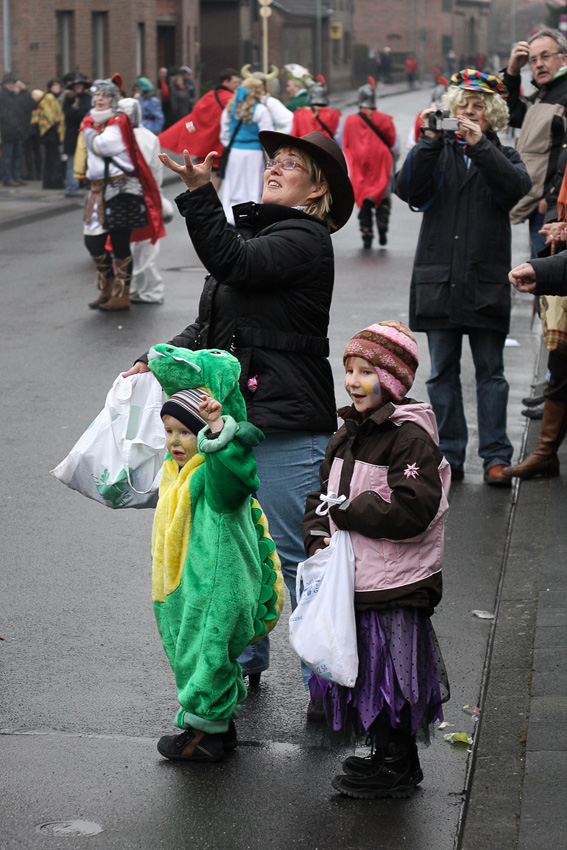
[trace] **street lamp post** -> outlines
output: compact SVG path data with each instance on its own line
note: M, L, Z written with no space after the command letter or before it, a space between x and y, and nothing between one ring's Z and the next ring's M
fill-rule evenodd
M262 18L262 42L263 64L263 70L264 74L268 74L268 18L272 15L272 10L270 7L272 3L272 0L258 0L260 6L259 13Z

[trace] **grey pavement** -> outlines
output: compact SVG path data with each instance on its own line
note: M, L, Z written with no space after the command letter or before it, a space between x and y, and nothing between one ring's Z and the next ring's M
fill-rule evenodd
M279 660L247 702L239 752L212 776L207 766L174 766L155 757L155 737L170 703L171 681L145 609L146 545L132 542L149 538L151 519L143 512L108 512L48 480L49 505L42 497L25 453L20 459L25 507L7 489L2 500L6 526L22 532L5 536L2 582L19 619L14 623L7 609L0 630L5 667L14 677L0 689L0 789L0 848L64 847L237 849L298 847L307 850L400 850L534 850L567 847L567 668L567 589L564 577L567 560L567 443L560 450L563 474L558 478L517 483L511 493L483 486L473 427L465 481L453 487L447 529L446 592L435 626L452 672L467 667L471 649L481 657L480 669L469 677L452 675L453 694L446 713L455 731L464 729L473 736L472 748L446 744L441 733L423 759L427 782L410 801L382 801L372 807L331 794L327 778L338 768L337 753L319 729L305 729L303 700L283 626L275 634ZM78 247L81 200L32 185L11 190L0 187L0 228L6 276L2 285L3 310L14 310L5 357L4 394L25 390L28 402L43 405L50 442L39 450L43 467L64 456L76 431L58 411L100 397L121 356L137 354L141 336L178 331L175 309L144 307L111 321L83 309L88 295L54 276L55 259L44 253L46 276L62 301L55 305L44 282L24 274L32 322L44 315L52 334L45 345L47 368L58 369L57 356L80 357L84 345L98 369L81 377L80 392L70 379L55 406L46 383L35 379L43 364L26 362L24 340L31 329L21 313L10 260L21 233L24 248L40 230L36 223L60 216L62 230L73 227L67 262L77 280L93 276ZM346 327L365 325L368 311L357 303L367 290L348 277L351 264L376 269L374 304L388 303L384 280L398 263L409 269L418 220L414 216L404 233L394 234L388 251L362 255L345 228L335 239L339 277L349 282L352 299L334 302L332 360L337 375ZM526 454L534 447L541 423L522 420L521 399L545 372L545 355L539 335L530 329L529 299L515 295L511 339L505 366L511 386L509 417L512 442ZM202 274L199 262L174 248L167 273L183 273L193 288L173 283L170 290L185 311L192 308ZM9 444L0 448L3 467L9 475L21 420L11 404L5 414ZM79 559L94 568L78 597L72 585ZM116 633L116 616L123 626L134 616L151 637L140 646L138 631ZM423 337L419 339L421 362L415 396L423 398L427 364ZM99 569L114 600L106 609L99 595ZM120 552L125 565L115 577L107 560L111 551ZM83 837L52 825L81 819ZM474 701L481 714L476 724L461 711L463 704ZM148 702L148 680L164 694L158 702ZM85 515L92 516L105 536L85 530ZM487 610L495 619L485 621L471 615L471 608ZM64 516L68 540L52 536ZM101 564L85 553L99 540ZM27 608L24 599L37 597L41 608ZM343 94L344 107L354 105L354 92ZM406 212L397 201L393 213L402 221ZM516 238L515 259L522 260L523 245ZM105 825L98 837L90 820ZM57 567L48 577L42 562ZM462 567L458 576L450 567L458 561ZM135 669L121 662L135 657ZM226 806L233 795L239 806ZM81 593L90 601L81 608ZM181 225L171 226L182 238ZM71 617L76 606L82 619Z

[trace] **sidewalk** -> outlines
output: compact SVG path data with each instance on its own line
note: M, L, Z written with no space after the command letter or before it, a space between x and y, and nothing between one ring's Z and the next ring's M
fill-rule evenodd
M549 479L536 479L515 484L510 515L507 551L505 555L495 619L486 659L481 713L467 783L467 793L457 850L539 850L567 847L567 668L564 660L567 649L567 585L565 568L567 563L567 442L560 449L561 477ZM524 454L529 454L537 443L541 422L529 420ZM541 346L539 381L545 374L546 350Z

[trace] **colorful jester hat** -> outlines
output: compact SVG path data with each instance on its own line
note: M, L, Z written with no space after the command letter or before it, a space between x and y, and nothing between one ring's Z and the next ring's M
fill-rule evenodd
M226 351L219 349L205 349L194 351L167 344L158 344L150 349L148 356L148 364L150 369L160 383L168 397L181 390L203 387L223 406L223 414L230 415L237 422L246 421L246 409L244 400L239 387L239 380L241 368L237 359Z

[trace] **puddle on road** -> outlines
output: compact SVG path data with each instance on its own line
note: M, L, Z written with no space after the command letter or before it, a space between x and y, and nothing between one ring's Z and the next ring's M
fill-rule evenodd
M100 833L104 830L99 824L84 820L72 820L74 821L51 822L42 824L37 827L36 831L43 834L50 834L61 837L82 836L92 836Z

